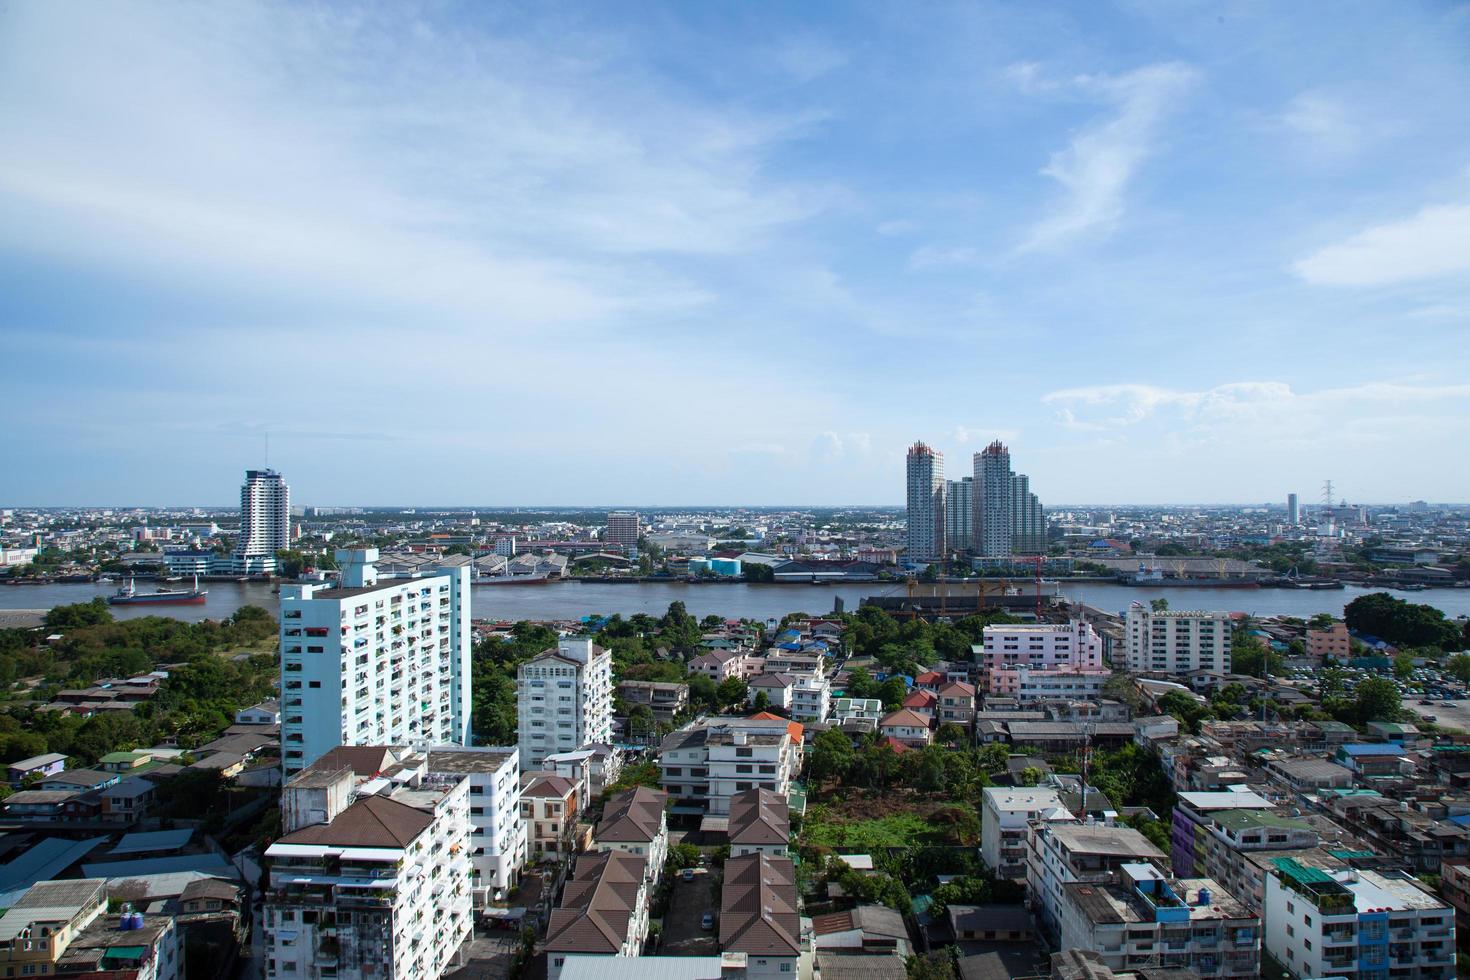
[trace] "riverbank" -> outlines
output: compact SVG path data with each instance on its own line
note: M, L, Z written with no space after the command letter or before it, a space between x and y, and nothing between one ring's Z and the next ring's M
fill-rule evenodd
M832 611L838 598L846 610L855 611L865 596L906 594L906 583L874 583L821 585L735 582L716 588L676 581L629 584L591 583L570 581L525 588L473 588L471 598L472 616L487 619L569 620L592 614L663 614L674 600L683 602L690 613L765 620L792 612L819 614ZM1133 602L1165 597L1175 609L1227 610L1260 616L1285 615L1307 618L1319 612L1340 616L1346 604L1361 595L1380 590L1349 586L1340 590L1167 588L1147 588L1099 582L1079 583L1065 582L1043 588L1043 596L1059 592L1067 598L1109 611L1123 611ZM111 609L120 620L146 615L165 615L188 621L226 618L242 605L258 605L277 615L278 598L266 583L210 582L205 604L194 606L121 606ZM35 609L80 602L113 594L117 585L100 583L57 584L0 589L0 609ZM1439 608L1451 617L1470 615L1470 589L1430 589L1401 597Z

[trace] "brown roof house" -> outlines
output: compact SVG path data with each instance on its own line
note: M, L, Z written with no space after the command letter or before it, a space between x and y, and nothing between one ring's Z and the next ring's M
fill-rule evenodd
M648 908L650 904L644 857L617 850L583 853L564 889L560 906L551 913L545 940L548 980L557 980L568 958L580 956L638 956L641 952L649 929Z
M520 809L521 819L527 828L528 845L534 860L559 859L574 853L577 817L579 806L576 784L566 777L544 772L522 773Z
M746 954L747 977L801 975L803 957L812 958L810 944L803 941L793 863L789 858L756 853L728 859L725 868L725 878L722 891L719 936L722 951Z
M787 857L790 838L789 807L786 798L777 793L760 787L735 794L731 797L728 832L731 857L762 853L772 857Z
M645 858L650 885L655 885L661 875L668 851L668 833L665 813L668 795L665 791L639 786L609 798L594 834L594 847L599 851L621 851Z
M878 728L880 736L893 739L910 747L922 747L929 744L932 736L929 718L910 709L901 709L885 716L880 720Z

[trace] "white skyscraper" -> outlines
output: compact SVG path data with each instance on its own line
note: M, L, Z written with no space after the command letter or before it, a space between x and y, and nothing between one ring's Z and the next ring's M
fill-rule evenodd
M907 539L906 560L913 562L934 561L942 558L945 553L945 488L943 454L921 442L916 442L907 452Z
M967 476L960 480L954 481L946 481L945 516L946 535L948 547L956 551L967 551L973 548L973 477Z
M1013 489L1009 450L996 440L973 457L973 492L975 512L972 529L977 552L984 557L1009 557L1013 552Z
M342 570L340 587L299 584L282 586L280 631L283 765L288 778L339 745L470 745L470 593L467 567L452 568L422 577L378 580L374 565L377 549L338 549L335 557Z
M276 553L290 546L290 514L289 489L282 475L273 469L247 470L246 480L241 489L241 522L234 554L235 569L243 575L274 571Z
M592 643L591 637L562 637L557 648L547 650L518 667L518 736L522 772L538 771L547 755L576 750L587 744L609 743L612 737L612 685L610 652Z

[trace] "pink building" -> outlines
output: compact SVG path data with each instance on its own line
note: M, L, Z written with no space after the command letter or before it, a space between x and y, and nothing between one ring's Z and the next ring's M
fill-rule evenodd
M1104 671L1101 638L1090 624L1074 620L1065 624L1007 625L985 627L983 645L979 650L983 686L990 694L1016 696L1020 694L1021 680L1016 671L1024 667L1031 678L1053 671L1070 673Z
M1306 644L1309 657L1319 660L1329 657L1345 662L1351 655L1350 636L1345 623L1337 621L1327 630L1308 629L1306 636Z

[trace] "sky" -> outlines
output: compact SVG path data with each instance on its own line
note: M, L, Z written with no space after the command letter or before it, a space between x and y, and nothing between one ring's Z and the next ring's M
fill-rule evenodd
M228 504L251 466L279 468L300 504L885 504L903 501L905 447L920 438L945 452L950 477L970 472L970 455L998 437L1045 504L1315 501L1326 478L1352 502L1470 500L1470 5L1426 2L724 3L135 4L0 2L0 349L6 409L0 427L0 505Z

